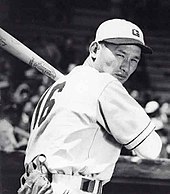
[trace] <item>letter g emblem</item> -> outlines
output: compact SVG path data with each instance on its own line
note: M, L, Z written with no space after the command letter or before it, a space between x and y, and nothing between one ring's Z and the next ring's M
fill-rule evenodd
M135 29L132 29L132 33L135 37L136 36L140 37L139 31Z

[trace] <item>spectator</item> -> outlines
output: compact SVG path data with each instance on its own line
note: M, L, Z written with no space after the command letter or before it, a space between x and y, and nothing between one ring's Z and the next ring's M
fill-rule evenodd
M68 72L68 67L70 63L77 64L76 60L75 62L76 56L76 51L74 41L75 40L71 37L67 37L64 41L63 45L61 45L60 50L62 54L61 61L60 61L62 66L60 66L60 69L63 74L67 74Z

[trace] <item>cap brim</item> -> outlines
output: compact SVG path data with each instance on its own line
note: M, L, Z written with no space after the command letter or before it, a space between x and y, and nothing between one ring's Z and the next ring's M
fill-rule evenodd
M104 41L115 44L119 44L117 45L121 44L130 45L135 45L139 46L142 50L142 52L148 54L152 54L153 52L153 51L149 46L141 44L143 43L135 39L125 38L110 38L108 39L102 40Z

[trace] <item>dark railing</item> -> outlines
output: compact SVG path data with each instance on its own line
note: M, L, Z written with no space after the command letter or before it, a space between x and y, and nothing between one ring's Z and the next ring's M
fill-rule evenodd
M112 177L111 182L105 185L103 193L106 194L116 193L125 194L153 194L151 193L158 194L165 194L169 193L170 189L170 159L160 159L154 160L140 159L136 157L126 156L121 156L118 161L116 165L115 171ZM23 161L25 156L24 152L14 152L10 153L0 152L0 194L15 194L19 186L19 179L23 171Z

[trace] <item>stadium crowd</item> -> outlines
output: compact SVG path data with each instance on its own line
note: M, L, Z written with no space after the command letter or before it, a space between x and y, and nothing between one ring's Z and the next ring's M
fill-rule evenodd
M0 102L0 151L11 152L17 150L25 151L28 139L30 124L33 111L41 95L53 82L50 78L40 73L35 69L28 66L13 58L3 51L1 49L0 54ZM156 131L160 134L163 144L162 151L160 157L163 158L170 158L170 101L168 102L154 96L149 87L149 77L147 76L146 63L144 59L141 66L139 64L137 76L132 78L131 82L126 85L127 89L132 96L141 104L147 113L153 120L157 126ZM83 45L85 52L77 51L74 45L74 39L71 37L65 37L56 42L52 40L40 40L39 46L34 49L35 52L45 59L56 68L60 70L64 74L68 73L77 65L82 63L87 53L88 42ZM134 155L133 153L123 149L122 151L122 155ZM145 74L145 76L140 77L140 73ZM142 77L146 79L142 81Z

